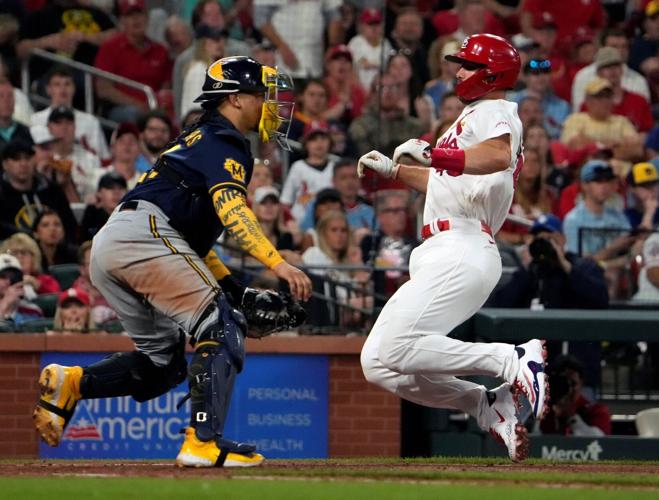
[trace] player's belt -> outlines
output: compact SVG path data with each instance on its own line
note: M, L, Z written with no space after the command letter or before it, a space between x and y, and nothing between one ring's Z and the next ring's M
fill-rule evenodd
M426 240L436 234L452 229L452 219L436 219L423 226L421 233L422 240ZM485 223L481 221L481 230L491 237L493 236L491 228ZM461 225L459 219L453 221L453 228L456 229Z

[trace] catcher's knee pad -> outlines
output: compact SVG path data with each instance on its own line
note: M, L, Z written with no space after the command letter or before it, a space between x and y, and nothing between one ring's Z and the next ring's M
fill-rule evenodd
M196 348L188 373L191 401L191 427L195 428L197 437L202 441L217 440L221 438L230 402L236 375L242 370L245 352L244 339L246 327L244 316L228 304L224 295L220 292L213 305L213 309L208 317L212 321L205 321L205 326L194 335Z
M162 395L185 380L187 367L183 349L175 353L168 365L162 366L156 366L146 354L136 351L128 353L116 353L95 364L84 368L80 388L83 399L101 398L130 395L138 402L146 401Z

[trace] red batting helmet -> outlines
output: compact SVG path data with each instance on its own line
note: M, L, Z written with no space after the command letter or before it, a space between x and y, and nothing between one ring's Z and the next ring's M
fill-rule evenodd
M445 56L445 59L462 65L471 66L478 71L470 77L456 85L455 92L460 98L466 101L473 101L485 95L494 90L507 90L512 88L517 80L521 65L519 53L509 42L499 36L488 34L476 34L466 38L462 44L460 51L456 54Z

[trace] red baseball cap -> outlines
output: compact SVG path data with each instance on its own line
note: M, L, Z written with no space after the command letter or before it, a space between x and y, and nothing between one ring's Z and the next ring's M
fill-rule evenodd
M360 14L359 19L360 22L366 24L379 24L383 22L383 17L381 11L377 9L373 8L368 8L363 10Z
M61 307L72 301L76 301L85 306L89 306L90 302L89 297L87 293L79 289L75 288L70 288L60 293L58 301L58 306Z
M118 0L117 5L119 15L124 15L128 14L132 12L141 12L146 11L146 5L144 0Z
M302 137L301 138L302 142L305 142L312 137L316 135L324 135L329 136L330 132L329 127L327 123L323 121L318 121L314 120L305 125Z
M351 62L354 61L350 50L347 45L341 44L332 47L328 49L325 55L325 61L328 62L341 57L345 58Z
M557 24L553 15L549 12L545 11L546 12L541 12L536 15L533 20L533 28L538 29L552 28L556 29Z

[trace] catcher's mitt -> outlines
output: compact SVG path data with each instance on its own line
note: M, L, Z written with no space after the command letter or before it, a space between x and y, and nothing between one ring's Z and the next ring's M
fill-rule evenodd
M261 291L250 288L246 288L242 299L241 308L247 320L248 326L247 337L256 338L261 338L276 332L294 328L301 325L306 319L306 313L300 304L287 293L277 293L271 290Z

